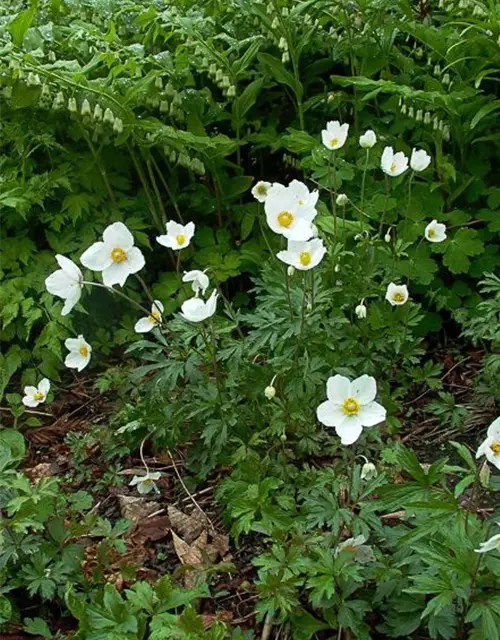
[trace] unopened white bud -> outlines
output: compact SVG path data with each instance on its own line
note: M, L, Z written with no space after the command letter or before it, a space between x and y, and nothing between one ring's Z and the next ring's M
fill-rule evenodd
M217 69L215 77L216 81L218 82L222 81L223 76L223 72L222 69Z
M442 78L442 82L445 86L446 85L450 84L450 75L447 73L445 73Z
M311 302L308 302L306 306L306 311L309 313L311 313L313 308Z
M284 64L290 61L290 57L288 51L285 51L282 55L282 63Z
M334 272L337 273L340 271L340 265L338 264L336 264L334 268Z
M77 111L77 106L76 99L73 97L72 97L68 99L68 110L72 113L76 113Z
M272 400L275 396L276 394L276 390L274 386L270 385L265 388L264 393L265 396L268 400Z
M342 193L338 195L336 199L336 204L339 206L345 206L349 201L349 199L346 194Z
M277 29L279 26L279 21L277 17L275 17L272 22L271 27L273 29Z
M287 269L287 274L290 278L291 277L294 275L295 271L295 266L294 268L291 264Z
M436 64L434 67L434 75L439 76L441 72L441 68L439 64Z
M431 113L428 111L426 111L424 115L424 124L430 124L431 120Z
M391 241L391 229L389 228L384 237L384 239L386 243L390 243Z
M422 109L418 109L416 113L416 121L422 121L423 117L423 111Z
M89 102L86 98L82 103L81 110L81 115L84 116L90 116L91 114L91 107Z
M48 56L48 60L51 62L55 62L56 60L56 56L54 52L55 51L49 51Z
M373 463L367 462L363 465L361 472L361 479L366 480L370 480L376 478L378 474L376 467Z
M157 76L155 80L155 87L159 89L162 89L163 87L163 82L161 76Z
M413 118L414 116L414 108L411 106L408 110L408 117Z
M94 111L94 115L93 113L94 120L99 121L103 120L102 119L103 114L101 106L97 103L95 106Z
M360 304L355 307L355 314L359 319L363 319L367 317L367 307L363 304L363 300Z
M112 111L108 108L106 108L104 113L103 120L106 123L112 124L114 121L114 116Z
M407 110L406 104L403 104L401 107L401 112L403 115L406 114Z
M120 118L116 117L113 124L113 131L117 133L117 134L121 134L123 131L123 122Z
M281 37L279 41L279 42L278 46L280 50L288 50L288 45L286 39L283 37Z

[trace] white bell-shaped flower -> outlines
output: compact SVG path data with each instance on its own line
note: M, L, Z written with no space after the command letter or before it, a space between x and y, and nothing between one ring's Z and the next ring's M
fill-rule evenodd
M424 150L418 150L414 148L411 155L410 162L410 166L413 171L418 172L424 171L431 163L431 156Z
M79 301L83 287L83 274L77 265L71 260L62 255L56 254L56 260L61 268L57 270L48 276L45 281L45 285L48 292L63 299L64 303L61 313L62 316L67 315Z
M376 144L377 140L376 134L373 130L369 129L364 134L360 136L359 141L360 146L365 149L370 149Z
M409 298L409 294L408 290L407 285L397 285L391 282L388 286L386 292L385 299L393 306L400 306L405 304Z
M185 301L181 306L181 316L186 320L193 322L201 322L213 316L216 311L218 293L214 290L209 298L206 302L202 299L196 296Z
M446 229L446 225L442 223L438 223L437 220L433 220L425 227L425 238L430 242L434 243L438 243L442 242L447 239Z
M384 149L381 159L381 168L386 174L393 177L397 177L406 171L408 167L408 159L403 152L394 153L393 147L387 146Z
M198 296L200 292L204 295L209 285L209 279L204 271L196 270L193 270L185 272L182 278L182 282L191 282L191 286L194 293Z

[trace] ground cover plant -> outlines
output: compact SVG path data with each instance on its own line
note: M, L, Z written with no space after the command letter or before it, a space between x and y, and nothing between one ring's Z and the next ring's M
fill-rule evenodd
M492 640L500 637L500 421L498 409L500 321L498 72L500 61L500 11L495 3L280 2L40 2L0 3L2 146L2 211L0 503L0 632L7 637L74 638L84 640L161 640L165 638L430 638Z

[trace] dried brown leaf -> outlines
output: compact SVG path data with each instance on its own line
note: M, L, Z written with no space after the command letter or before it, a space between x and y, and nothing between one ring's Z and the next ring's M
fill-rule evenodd
M122 517L135 523L147 517L156 511L158 511L158 503L146 500L145 498L122 495L117 495Z
M206 528L207 528L208 522L207 518L200 512L196 510L190 515L185 514L173 506L169 506L167 511L172 528L189 544L195 541Z

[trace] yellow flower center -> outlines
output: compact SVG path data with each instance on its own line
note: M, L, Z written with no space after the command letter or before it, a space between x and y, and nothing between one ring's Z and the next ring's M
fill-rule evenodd
M301 207L304 203L304 200L303 199L299 199L298 202L298 203Z
M404 295L401 293L397 292L393 294L393 301L397 303L403 303L405 298L404 299Z
M186 240L185 235L181 234L180 234L176 236L176 241L179 246L181 246L185 241Z
M356 415L359 413L360 407L359 403L353 397L349 397L344 400L342 407L342 411L348 416Z
M111 253L111 257L112 261L116 263L120 263L126 260L126 254L122 249L117 247L113 249Z
M432 228L430 228L427 233L429 238L433 238L435 235L435 230Z
M288 228L292 223L294 218L292 214L288 211L284 211L279 214L277 219L280 226L283 227Z
M393 162L390 167L390 172L395 172L397 168L397 165Z
M261 184L257 186L257 193L260 195L265 195L267 194L267 190L266 186Z
M38 391L34 394L33 398L36 402L37 401L43 400L44 396L44 395L42 392Z
M337 146L338 142L338 139L334 138L332 138L329 143L331 147L333 147Z
M158 324L156 323L160 323L161 320L160 315L157 311L152 311L150 315L148 317L149 322L153 324L153 323Z
M82 346L81 348L80 346L79 352L82 357L87 357L88 355L88 348L84 346Z
M305 251L300 253L299 260L302 266L307 266L310 264L311 260L311 255L309 252Z
M493 452L495 456L500 456L500 442L498 441L494 441L490 446L490 448Z
M143 485L147 485L148 486L154 484L154 481L150 478L146 478L141 481L141 482Z

